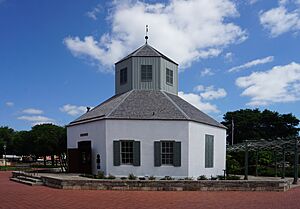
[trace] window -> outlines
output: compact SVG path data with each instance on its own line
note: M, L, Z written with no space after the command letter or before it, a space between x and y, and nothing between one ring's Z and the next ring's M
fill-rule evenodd
M212 168L214 165L214 136L210 135L205 135L205 168Z
M120 70L120 83L121 85L127 83L127 68L124 68Z
M181 165L181 142L179 141L155 141L154 144L154 166L171 165L172 165L175 167L180 167Z
M121 164L137 166L140 166L141 162L140 157L140 141L128 140L115 140L117 141L113 141L113 165L116 166L120 166Z
M166 83L172 85L173 85L173 71L167 68L166 69Z
M124 164L133 164L133 141L121 141L121 163Z
M152 65L141 65L141 81L144 82L151 82L152 80Z
M162 141L161 146L161 164L164 165L173 165L173 156L174 152L173 147L174 142L172 141Z

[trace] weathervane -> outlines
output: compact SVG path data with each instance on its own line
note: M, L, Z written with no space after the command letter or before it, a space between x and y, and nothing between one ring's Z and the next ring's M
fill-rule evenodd
M146 43L147 45L148 35L147 37L148 31L148 25L146 25L146 36L145 37Z

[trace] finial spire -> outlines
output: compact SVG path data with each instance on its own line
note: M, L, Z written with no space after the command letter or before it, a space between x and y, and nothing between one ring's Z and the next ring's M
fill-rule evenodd
M146 43L147 45L148 35L148 25L146 25L146 36L145 37Z

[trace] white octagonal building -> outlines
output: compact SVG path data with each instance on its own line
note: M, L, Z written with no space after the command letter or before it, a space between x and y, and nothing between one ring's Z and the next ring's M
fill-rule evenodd
M101 170L107 175L126 176L131 173L137 176L151 176L162 177L167 176L178 177L197 177L201 175L210 176L222 175L225 168L226 150L226 128L222 125L178 96L178 64L173 61L146 43L142 46L115 64L115 95L73 121L67 127L67 139L69 172L97 174Z

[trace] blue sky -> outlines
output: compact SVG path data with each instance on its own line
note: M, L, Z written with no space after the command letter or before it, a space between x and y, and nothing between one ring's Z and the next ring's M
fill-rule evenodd
M292 113L300 118L299 102L300 98L300 0L275 0L269 1L259 0L237 1L231 0L153 1L105 1L89 0L46 1L30 0L26 1L8 0L0 0L0 68L1 72L0 83L0 125L9 126L18 130L30 129L33 124L51 122L60 125L67 124L84 112L86 106L95 106L114 95L114 63L144 43L145 24L149 25L149 44L179 63L179 95L220 122L224 113L244 108L266 108L283 113Z

